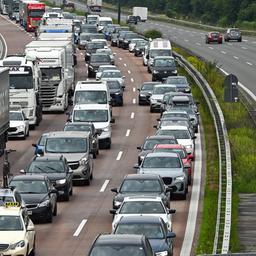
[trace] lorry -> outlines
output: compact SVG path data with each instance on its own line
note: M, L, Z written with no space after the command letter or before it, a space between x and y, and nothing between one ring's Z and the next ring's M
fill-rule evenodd
M137 21L140 21L145 22L147 20L148 8L146 7L133 7L132 12L133 14L132 15L137 17Z
M88 14L96 14L100 15L102 7L102 0L87 0L87 10Z
M19 19L21 26L23 26L27 32L35 31L36 29L39 25L44 13L45 13L45 4L37 1L27 0L20 0L19 9Z
M6 58L0 61L0 66L9 68L9 85L10 89L9 93L10 95L9 104L14 106L20 105L27 118L29 119L29 125L33 128L41 122L42 118L42 106L39 98L38 91L40 84L41 77L39 71L37 61L28 58L24 56L7 56Z
M2 155L6 146L6 143L8 138L9 118L9 69L7 68L0 68L0 79L1 83L0 90L0 155Z
M64 112L68 106L68 102L72 95L74 88L74 79L75 81L74 70L73 45L71 41L45 41L33 41L25 46L25 51L28 56L35 56L39 61L39 66L42 76L42 80L41 87L39 90L39 94L42 101L43 107L43 111L57 111Z

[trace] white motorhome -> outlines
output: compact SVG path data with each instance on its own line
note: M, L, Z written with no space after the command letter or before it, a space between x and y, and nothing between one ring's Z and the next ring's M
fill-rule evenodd
M42 119L42 106L41 106L38 92L41 82L41 78L37 61L35 61L35 58L30 58L23 56L10 56L0 61L0 66L9 67L9 74L10 96L10 105L20 105L22 109L29 121L30 126L34 127L34 126L39 124Z
M146 7L133 7L133 14L131 15L138 17L139 17L139 21L145 22L147 20L148 8Z
M96 24L97 24L97 28L98 32L101 32L104 28L106 26L110 24L113 24L113 21L111 17L106 17L98 16Z

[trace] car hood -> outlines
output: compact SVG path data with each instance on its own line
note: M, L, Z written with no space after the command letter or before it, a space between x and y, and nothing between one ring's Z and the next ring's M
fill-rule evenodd
M154 253L164 251L169 251L169 249L165 239L149 239L150 244L154 252Z
M45 156L55 156L56 154L59 155L61 154L62 155L66 158L68 162L75 162L80 161L84 156L85 158L86 152L82 153L45 153Z
M109 122L95 122L93 123L96 130L97 129L101 129L105 128L109 126Z
M48 194L44 193L46 194L31 194L21 193L21 196L24 201L26 205L31 204L37 204L42 202L49 198Z
M2 244L13 244L18 242L22 240L24 240L25 235L25 231L23 230L21 231L0 231L0 240Z
M162 177L172 177L172 178L183 175L182 168L169 168L171 169L165 168L145 168L141 167L138 172L138 173L143 174L148 174L146 173L153 174L158 174Z
M23 125L25 125L24 121L10 121L10 125L8 126L13 127L17 127Z

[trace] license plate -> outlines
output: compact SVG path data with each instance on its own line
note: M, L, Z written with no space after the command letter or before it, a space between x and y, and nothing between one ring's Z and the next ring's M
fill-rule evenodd
M27 211L28 215L32 215L32 211ZM1 256L1 255L0 254L0 256Z

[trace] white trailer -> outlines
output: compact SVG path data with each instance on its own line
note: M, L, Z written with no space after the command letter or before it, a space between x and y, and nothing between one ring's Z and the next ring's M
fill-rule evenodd
M148 12L148 8L146 7L133 7L133 16L135 16L139 17L139 21L145 22L147 19Z
M102 9L102 0L87 0L87 5L88 13L91 14L100 14Z

